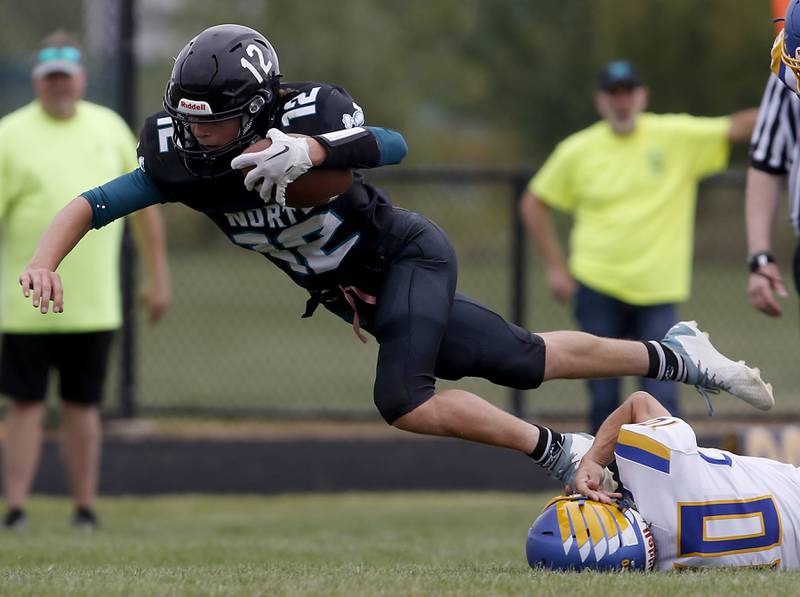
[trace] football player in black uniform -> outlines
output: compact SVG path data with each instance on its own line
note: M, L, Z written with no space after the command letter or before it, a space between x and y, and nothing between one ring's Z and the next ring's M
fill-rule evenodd
M236 25L221 25L204 30L179 53L165 92L164 111L146 119L139 148L140 169L86 192L58 213L20 279L24 294L45 314L52 299L54 312L63 311L63 291L56 267L87 231L157 202L179 202L210 217L235 245L259 252L310 293L305 315L309 317L320 304L351 323L359 336L362 329L375 336L380 345L374 389L374 402L387 423L408 431L461 438L509 448L528 454L559 480L570 483L578 460L592 441L578 434L562 434L518 419L470 393L459 389L435 390L435 378L481 377L505 386L530 389L549 379L642 375L687 382L712 391L723 389L763 409L773 405L772 393L754 370L721 356L691 322L677 325L661 343L603 339L577 332L532 333L509 322L477 302L456 292L456 256L443 231L421 215L393 207L385 193L366 183L356 171L352 185L337 197L299 208L284 203L287 184L310 168L371 168L399 162L405 156L406 144L398 133L382 128L363 127L363 111L341 87L323 83L280 83L278 57L269 42L255 30ZM262 137L272 139L271 147L232 159ZM252 168L245 179L237 168Z

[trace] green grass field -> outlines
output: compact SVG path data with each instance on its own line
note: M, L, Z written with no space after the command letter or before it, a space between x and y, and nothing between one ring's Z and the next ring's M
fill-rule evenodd
M605 574L594 573L560 574L530 570L523 551L527 528L549 496L512 494L394 494L292 495L277 497L209 497L105 498L98 505L105 526L91 535L68 527L69 504L65 500L38 498L30 503L31 526L23 533L0 533L0 595L345 595L635 595L794 595L799 577L797 573L754 571L706 571L697 573Z

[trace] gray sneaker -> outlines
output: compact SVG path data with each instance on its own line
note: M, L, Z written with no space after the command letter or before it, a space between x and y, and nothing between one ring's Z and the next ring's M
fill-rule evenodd
M591 435L584 433L564 433L563 436L564 440L560 450L551 452L550 457L540 464L548 471L549 476L565 485L569 485L574 491L574 477L581 460L591 447L595 438ZM617 484L613 479L612 473L606 468L604 470L603 489L612 492L616 490Z
M712 409L708 393L718 393L723 390L761 410L769 410L774 404L773 390L771 385L763 381L758 368L750 368L742 361L735 362L722 355L710 342L708 334L699 330L695 321L679 322L671 328L661 342L683 358L687 371L687 383L692 384L706 400L711 415Z

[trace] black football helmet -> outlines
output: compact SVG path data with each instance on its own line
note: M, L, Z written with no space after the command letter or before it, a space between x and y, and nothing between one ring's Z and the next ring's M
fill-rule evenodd
M164 94L163 107L173 120L173 139L175 150L183 159L189 172L202 177L216 177L230 172L230 160L259 136L264 136L274 122L280 99L278 92L280 73L277 54L267 39L255 30L235 24L223 24L206 29L189 42L178 55ZM235 118L241 121L238 135L234 140L220 147L204 148L192 134L191 125L195 123L226 120Z

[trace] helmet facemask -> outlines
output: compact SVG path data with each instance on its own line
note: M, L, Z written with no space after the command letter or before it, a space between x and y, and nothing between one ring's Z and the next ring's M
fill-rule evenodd
M784 27L779 33L773 46L772 54L773 62L773 70L794 93L800 93L800 89L797 85L800 80L800 2L796 0L791 0L787 7L784 19L777 19L783 21ZM775 62L778 46L780 47L779 51L780 61L791 74L787 73L783 74L778 71Z
M271 115L266 113L269 103L262 94L257 94L242 107L215 114L211 113L210 108L206 102L180 99L176 110L165 99L164 108L173 120L173 141L176 153L183 158L186 167L193 175L204 178L212 178L225 175L232 171L230 164L231 159L240 154L242 150L253 143L269 129L274 119L274 111ZM239 130L235 137L223 145L205 148L192 131L192 125L226 121L226 120L239 119ZM265 89L267 96L271 95L271 91Z
M789 68L794 74L798 81L800 81L800 57L790 55L787 50L787 45L785 41L781 45L781 60L787 68ZM797 54L800 48L795 50L795 54Z

